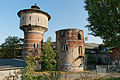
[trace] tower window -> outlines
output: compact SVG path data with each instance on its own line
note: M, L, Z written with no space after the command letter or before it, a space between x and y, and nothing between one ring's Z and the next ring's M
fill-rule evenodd
M39 44L37 42L37 48L39 48Z
M61 32L60 35L60 37L65 37L65 32Z
M31 21L31 16L29 18Z
M59 59L59 57L56 58Z
M35 44L34 42L33 47L35 48L39 48L39 43Z
M66 45L63 46L63 51L67 51L68 50L68 46Z
M78 36L78 40L81 40L81 34L79 32Z
M24 17L22 19L24 22Z
M35 49L36 46L34 42L33 46Z
M41 49L43 49L43 40L42 38L41 45Z
M79 46L78 48L78 52L81 56L82 54L82 46Z
M39 18L38 16L38 20L39 22Z

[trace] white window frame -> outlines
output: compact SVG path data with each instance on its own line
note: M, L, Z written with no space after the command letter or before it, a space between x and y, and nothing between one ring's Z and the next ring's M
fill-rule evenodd
M78 46L78 54L83 55L82 46Z
M63 51L67 51L68 49L68 45L63 45L62 49Z

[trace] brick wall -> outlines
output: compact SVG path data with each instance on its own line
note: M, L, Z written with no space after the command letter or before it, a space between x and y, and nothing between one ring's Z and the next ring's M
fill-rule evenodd
M79 71L83 70L83 62L85 54L84 44L83 31L78 29L66 29L62 30L56 31L56 43L57 49L58 55L57 53L58 68L59 70L68 71Z
M24 39L23 52L23 56L24 58L27 54L31 54L36 56L39 57L40 56L39 52L41 51L43 39L43 35L39 33L31 32L26 33L24 35ZM34 52L37 51L37 53ZM35 53L36 54L34 54L34 53Z

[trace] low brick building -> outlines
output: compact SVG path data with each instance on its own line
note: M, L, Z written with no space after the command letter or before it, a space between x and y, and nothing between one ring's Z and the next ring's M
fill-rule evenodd
M56 31L56 42L57 52L57 56L58 68L59 70L68 71L83 71L84 67L84 59L85 53L84 44L83 31L78 29L61 29L63 30Z

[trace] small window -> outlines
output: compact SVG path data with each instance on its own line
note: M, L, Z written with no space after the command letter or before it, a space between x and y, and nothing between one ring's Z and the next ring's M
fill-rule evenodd
M60 37L65 37L65 32L61 32L60 35Z
M59 59L59 57L56 58Z
M82 46L79 46L78 49L79 54L82 55Z
M22 19L24 22L24 17Z
M78 36L78 40L81 40L81 34L79 32Z
M29 18L31 21L31 16Z
M39 22L39 18L38 16L38 20Z
M33 46L35 49L36 46L34 42Z
M39 43L35 44L34 42L33 47L35 48L39 48Z
M37 48L39 48L39 44L37 42Z
M41 45L41 49L43 49L43 40L42 38Z
M66 45L63 46L63 51L67 51L68 50L68 46Z

